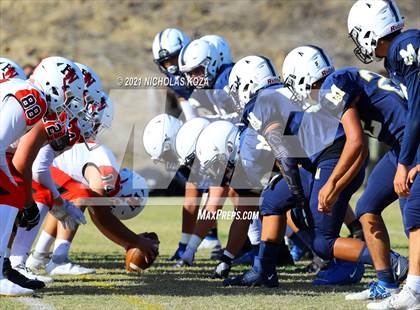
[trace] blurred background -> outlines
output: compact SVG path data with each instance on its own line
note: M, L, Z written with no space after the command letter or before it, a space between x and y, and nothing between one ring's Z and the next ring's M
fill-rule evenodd
M284 56L294 47L304 44L316 44L322 47L331 55L336 66L363 66L353 54L353 43L347 34L347 14L354 1L347 0L233 1L128 1L106 0L0 0L0 55L17 61L21 66L34 65L45 56L60 55L91 66L100 76L106 89L110 92L116 107L115 125L104 141L117 154L119 161L123 160L126 148L134 123L137 123L133 132L135 159L131 163L136 169L152 164L143 152L141 138L143 125L157 113L163 112L166 97L164 89L119 89L117 77L142 77L161 75L153 61L151 46L155 34L167 27L177 27L193 38L208 34L218 34L224 36L230 44L234 60L250 54L262 54L272 59L280 72ZM420 28L420 0L396 0L402 14L406 19L406 28ZM371 70L383 73L381 62L367 66ZM377 145L371 147L372 155L376 156Z

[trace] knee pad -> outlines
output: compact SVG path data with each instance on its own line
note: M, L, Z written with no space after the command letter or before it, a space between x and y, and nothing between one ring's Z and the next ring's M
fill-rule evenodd
M329 238L325 237L322 233L318 231L319 232L315 232L312 247L313 251L320 257L325 260L329 260L333 258L333 248L336 238Z

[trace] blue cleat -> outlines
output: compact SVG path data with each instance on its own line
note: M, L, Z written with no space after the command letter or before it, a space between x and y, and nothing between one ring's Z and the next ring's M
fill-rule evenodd
M239 276L228 278L223 281L223 286L244 286L248 287L261 286L267 287L269 288L278 287L279 285L278 277L276 272L269 275L265 276L251 268L250 270Z
M180 243L179 244L178 248L174 254L169 260L170 261L176 261L180 259L184 253L186 249L187 245L188 244Z
M362 278L364 274L365 269L363 263L356 263L338 260L335 260L330 267L320 272L316 275L316 279L311 283L314 285L348 285L352 284L359 283Z
M298 262L299 261L304 257L307 252L307 249L303 248L302 248L298 245L295 244L291 247L290 252L290 253L292 257L294 262Z

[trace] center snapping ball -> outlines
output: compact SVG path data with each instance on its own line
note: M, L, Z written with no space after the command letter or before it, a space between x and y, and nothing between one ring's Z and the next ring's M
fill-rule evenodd
M139 272L148 268L153 264L154 260L147 262L146 261L146 257L144 253L138 248L131 248L126 251L125 263L126 271L129 272ZM149 233L139 234L143 236L156 242L156 246L158 249L159 244L159 240L157 234L153 232Z

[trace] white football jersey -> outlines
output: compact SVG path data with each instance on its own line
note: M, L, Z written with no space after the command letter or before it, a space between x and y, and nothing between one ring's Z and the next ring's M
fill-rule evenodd
M5 159L5 154L10 145L19 139L39 121L40 121L47 111L47 106L44 95L32 84L28 81L17 79L5 80L0 81L0 168L10 177L10 173Z
M110 149L103 145L99 145L90 152L84 143L76 143L71 149L66 151L54 159L52 166L64 172L74 180L87 186L89 185L87 180L85 179L84 172L85 168L89 165L95 165L101 173L102 181L111 187L115 187L117 181L114 176L113 172L119 172L119 166L114 155ZM89 143L90 147L95 144Z

